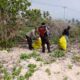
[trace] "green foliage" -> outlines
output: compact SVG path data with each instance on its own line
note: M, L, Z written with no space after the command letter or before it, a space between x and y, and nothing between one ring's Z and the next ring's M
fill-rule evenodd
M27 66L31 69L37 68L36 67L36 65L34 64L30 64Z
M36 59L38 61L42 61L44 60L40 57L40 53L39 55L36 51L33 51L31 54L23 53L20 55L20 59L27 60L25 59L30 59L32 57Z
M0 0L0 15L1 13L0 18L0 22L1 20L0 26L1 24L0 29L0 46L3 47L9 47L7 46L12 47L13 46L13 42L9 39L11 39L18 35L18 31L20 30L22 26L19 26L20 21L19 23L18 20L21 20L19 19L25 17L24 16L24 15L28 9L28 7L32 4L27 0ZM19 16L19 18L17 17Z
M65 55L64 51L60 50L55 50L52 54L51 52L51 56L58 58L63 57Z
M44 64L50 64L50 62L46 61L45 60Z
M0 62L0 69L4 67L3 66Z
M44 60L40 57L37 57L36 61L42 61Z
M9 12L8 16L11 12L12 15L13 13L15 17L16 13L17 15L19 11L26 11L26 10L28 7L29 6L32 4L27 0L0 0L0 6L2 10L3 8L4 12L6 10L8 14Z
M73 43L75 42L75 38L70 38L70 42Z
M47 72L48 75L51 75L50 68L49 70L48 68L44 71Z
M2 78L5 80L12 80L12 76L11 75L7 70L8 69L4 68L4 67L0 62L0 73L4 74Z
M59 37L57 36L52 36L51 41L52 44L57 44L59 40Z
M44 11L43 13L43 17L46 18L48 18L50 15L48 11Z
M16 40L10 39L8 40L4 40L0 41L0 47L3 48L10 48L15 46L16 42Z
M74 55L72 58L74 62L80 62L80 55Z
M25 75L25 78L29 79L29 77L31 77L35 71L36 65L34 64L29 64L28 66L29 70L28 71Z
M34 58L36 58L41 55L39 54L35 51L33 51L30 56Z
M29 55L32 57L36 59L36 61L43 61L42 56L41 58L40 54L35 51L34 51Z
M19 75L21 71L22 67L14 67L13 70L12 74L13 76L14 77Z
M4 76L4 80L12 80L12 78L10 74L9 74L5 68L4 67L4 72L3 70Z
M30 55L26 53L22 53L20 56L20 59L27 60L25 59L30 59L32 57Z
M10 39L14 38L14 40L16 39L14 37L18 35L19 35L24 38L26 33L35 27L41 26L39 25L43 22L44 18L42 15L41 11L39 9L35 9L29 10L28 6L29 8L31 4L29 1L30 0L0 0L0 10L1 14L0 18L1 16L1 21L0 26L1 24L0 29L0 37L1 43L0 41L1 47L9 47L7 46L11 47L14 46L14 43L12 42L11 41L9 45L9 39ZM49 12L45 12L47 13L45 14L48 18L49 15Z
M79 29L80 31L79 27L76 27L76 26L72 28L71 27L70 34L71 32L70 37L72 38L76 38L76 35L80 34L79 33Z
M30 27L38 27L41 23L43 19L42 18L41 11L37 9L31 9L33 10L29 10L25 13L27 13L26 16L27 14L29 21L28 19L27 25Z
M78 40L80 43L80 33L78 36Z
M72 69L73 65L70 65L69 63L68 68L71 69Z
M30 79L28 78L32 76L32 72L28 72L25 74L25 78Z
M17 80L25 80L25 77L23 76L19 76Z
M64 79L62 80L68 80L68 77L64 77Z
M31 27L27 25L27 27L25 26L24 28L19 31L19 34L21 37L25 37L26 33L27 33L33 29L35 28L33 27Z

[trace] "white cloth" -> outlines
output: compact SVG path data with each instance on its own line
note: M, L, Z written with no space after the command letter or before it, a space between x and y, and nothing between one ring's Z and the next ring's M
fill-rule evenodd
M31 30L30 32L26 33L27 36L32 37L34 36L35 38L35 29Z

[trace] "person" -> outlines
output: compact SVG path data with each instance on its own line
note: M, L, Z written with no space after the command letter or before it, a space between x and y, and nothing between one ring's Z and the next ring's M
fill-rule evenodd
M28 47L31 51L33 49L32 44L32 38L30 36L26 35L27 43L28 43Z
M62 35L65 35L68 42L69 34L70 36L69 29L70 31L70 26L67 27L67 28L63 30Z
M41 39L42 45L42 52L45 53L45 44L47 44L47 46L48 52L52 52L50 50L50 44L47 32L47 25L46 27L45 23L42 23L40 27L38 29L39 35Z
M70 27L69 25L65 30L64 28L62 35L67 35L65 36L69 37L69 33Z
M37 36L37 28L34 29L26 34L27 44L28 42L28 47L31 51L33 49L32 42L33 44L33 40L35 40Z

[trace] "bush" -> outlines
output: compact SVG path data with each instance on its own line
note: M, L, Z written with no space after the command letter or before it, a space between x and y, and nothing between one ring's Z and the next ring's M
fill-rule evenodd
M68 67L70 69L72 69L73 65L69 64Z
M27 66L31 69L32 67L32 69L36 68L36 65L34 64L30 64Z
M57 44L59 39L60 38L56 36L52 36L51 40L51 44Z
M12 39L8 39L10 40L6 40L0 41L0 47L3 48L10 48L15 46L16 42L16 40Z
M22 53L20 56L20 59L27 60L25 59L30 59L32 57L30 55L26 53Z
M72 27L70 31L71 34L70 35L71 38L76 38L76 35L78 35L80 30L79 31L79 27Z
M15 67L14 66L12 74L13 76L14 77L19 75L21 71L22 67L17 67L19 68Z
M37 51L33 51L30 55L31 57L36 58L41 55L35 52Z
M37 57L36 61L42 61L44 60L40 57Z
M3 71L4 75L4 80L12 80L12 78L10 74L9 74L5 68L4 69Z
M80 55L74 55L72 58L74 62L80 62Z
M28 78L32 76L32 72L28 72L25 74L25 78L30 79Z
M29 79L29 76L30 78L33 74L35 70L36 66L35 64L29 64L28 66L29 70L28 71L25 75L25 78Z
M68 77L65 76L63 79L64 80L68 80Z
M65 55L64 52L65 51L59 50L55 50L52 54L51 52L51 56L58 58L63 57Z
M23 76L19 76L17 80L25 80L25 77Z
M51 75L50 69L47 68L45 71L48 75Z

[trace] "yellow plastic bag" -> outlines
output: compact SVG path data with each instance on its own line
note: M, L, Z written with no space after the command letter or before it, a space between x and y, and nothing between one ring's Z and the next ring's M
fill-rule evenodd
M59 45L61 49L66 50L67 48L67 43L66 38L67 37L63 36L59 39Z
M32 46L33 46L34 49L38 49L41 48L41 38L39 38L35 40Z

